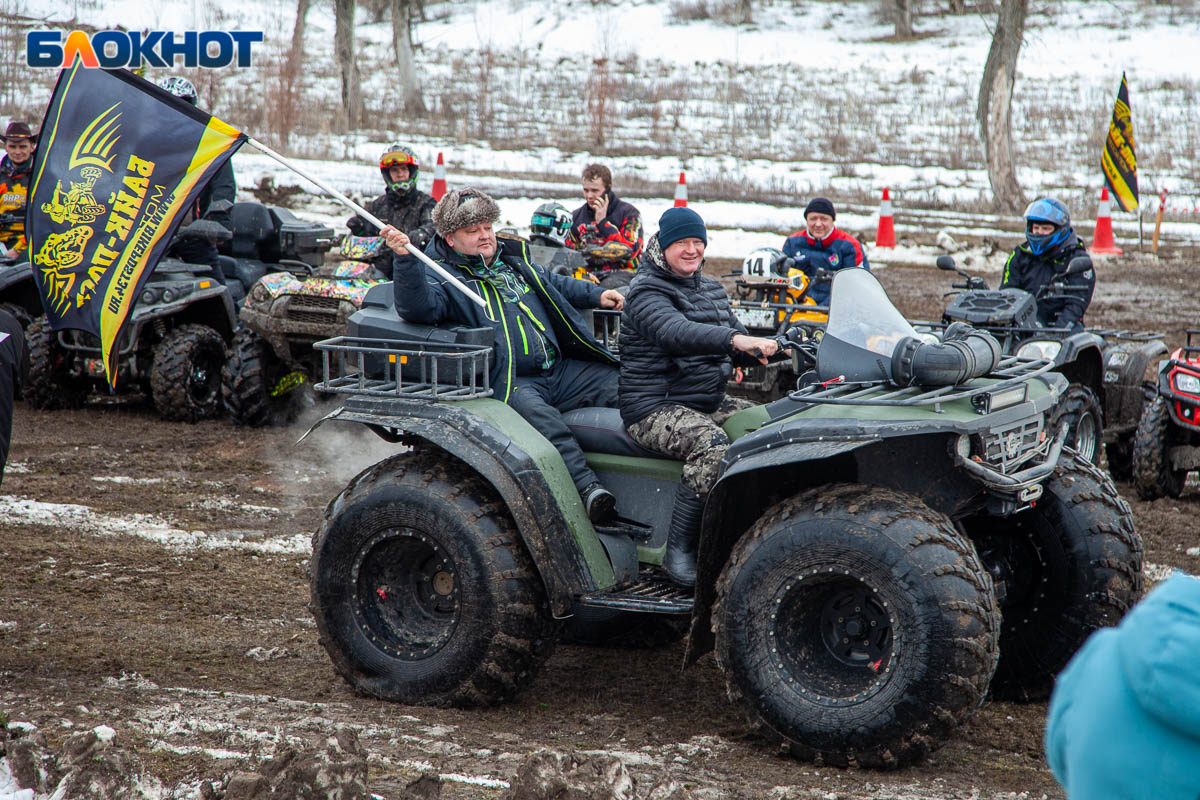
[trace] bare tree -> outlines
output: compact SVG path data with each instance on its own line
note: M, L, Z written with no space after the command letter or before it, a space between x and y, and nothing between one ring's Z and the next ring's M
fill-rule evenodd
M405 110L409 114L424 115L427 111L421 92L414 61L411 33L411 26L415 3L414 0L391 0L393 46Z
M1013 144L1011 130L1011 105L1018 53L1021 46L1029 0L1002 0L996 26L981 80L977 111L977 118L984 147L994 205L999 212L1020 213L1025 204L1025 198L1016 176Z
M346 128L354 128L360 124L362 117L362 106L359 75L356 60L355 33L354 23L356 0L334 0L335 10L335 52L340 71L344 124Z
M737 24L749 24L753 22L753 15L752 0L735 0L734 9L734 17Z
M301 82L300 77L303 68L306 19L312 0L297 0L296 12L290 50L282 59L279 73L280 96L277 102L268 105L268 116L282 146L287 147L291 133L299 117L298 110L301 91Z
M895 19L895 36L898 38L911 38L913 34L913 0L892 0L893 12Z

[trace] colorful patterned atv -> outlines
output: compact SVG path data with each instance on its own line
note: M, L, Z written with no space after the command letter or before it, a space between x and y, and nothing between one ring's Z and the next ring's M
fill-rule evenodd
M339 251L344 261L320 268L309 276L284 271L263 276L250 290L240 314L240 327L233 340L232 353L222 375L222 398L235 423L255 426L290 421L309 395L310 376L320 371L312 343L344 333L348 316L360 308L367 289L386 280L370 263L384 248L381 237L346 236Z

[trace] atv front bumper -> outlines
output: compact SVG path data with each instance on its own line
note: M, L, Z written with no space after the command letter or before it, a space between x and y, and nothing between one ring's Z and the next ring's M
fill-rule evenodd
M1053 472L1057 465L1067 438L1067 425L1065 421L1060 424L1052 441L1048 440L1043 453L1034 456L1034 463L1016 472L1006 474L981 461L955 454L955 464L989 489L989 509L1000 516L1010 514L1029 506L1041 496L1043 491L1042 484Z

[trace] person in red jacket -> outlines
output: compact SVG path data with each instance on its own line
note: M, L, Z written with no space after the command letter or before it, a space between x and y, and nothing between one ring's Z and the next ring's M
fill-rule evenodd
M824 269L832 271L858 266L869 270L868 259L860 244L854 237L835 227L836 212L831 201L823 197L817 197L808 204L805 211L806 230L791 234L786 240L782 249L785 255L795 259L796 266L811 278L815 276L817 269ZM815 283L809 290L808 295L819 305L828 305L830 288L828 283Z
M582 189L585 203L572 213L572 225L566 240L566 246L574 250L589 252L605 245L617 245L614 249L622 254L609 260L597 262L594 258L588 257L597 278L602 279L615 270L636 270L643 248L640 214L634 206L616 196L612 190L612 175L608 168L599 164L590 164L582 171Z

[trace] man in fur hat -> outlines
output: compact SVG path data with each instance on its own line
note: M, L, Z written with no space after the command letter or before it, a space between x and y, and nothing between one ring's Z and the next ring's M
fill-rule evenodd
M623 308L623 296L615 290L605 290L593 283L547 272L531 261L524 241L505 239L498 243L492 226L499 216L499 206L486 193L471 187L449 192L435 206L432 217L436 233L424 252L483 298L487 306L485 311L406 251L411 238L389 224L380 233L394 253L393 280L397 313L410 322L433 325L446 321L493 329L495 356L490 378L495 397L511 405L560 451L591 520L600 521L613 514L615 501L586 462L581 448L560 414L581 407L613 407L617 406L618 359L593 337L575 308Z
M2 137L6 154L0 162L0 214L9 215L9 221L0 223L0 260L16 257L27 248L24 219L33 161L33 154L37 137L24 122L14 121L9 124Z

